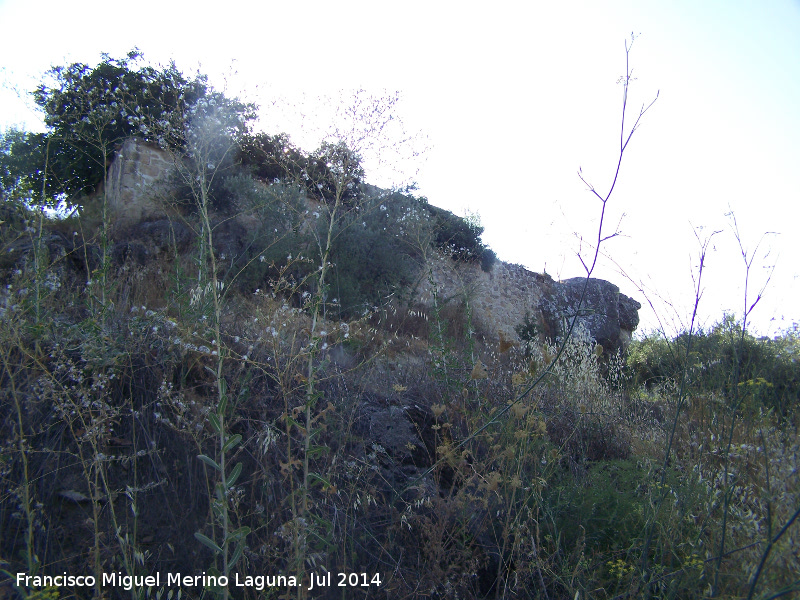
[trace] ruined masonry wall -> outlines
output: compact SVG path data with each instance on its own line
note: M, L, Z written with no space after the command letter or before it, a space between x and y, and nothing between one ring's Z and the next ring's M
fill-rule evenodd
M515 329L529 312L544 335L552 337L558 334L562 315L574 313L574 282L555 282L548 275L531 272L522 266L496 261L489 273L482 271L479 264L454 261L440 252L431 251L415 290L415 300L429 310L433 305L435 289L441 306L448 302L461 306L466 300L471 306L473 323L480 333L493 340L519 341ZM165 218L167 214L163 200L169 195L169 176L174 166L170 155L156 147L137 139L127 139L109 170L107 197L115 225L123 230L142 221ZM639 303L621 294L616 286L601 280L592 280L591 293L587 299L587 317L581 317L594 337L611 349L630 343L630 334L637 327Z
M118 226L126 227L147 219L163 216L165 211L158 201L158 186L166 181L173 166L170 156L158 148L136 138L130 138L125 141L109 170L107 197L111 211Z
M501 335L506 340L519 340L514 328L522 322L527 312L537 319L541 297L552 287L553 281L549 276L531 272L519 265L496 261L490 272L483 272L478 264L457 263L438 253L428 258L420 283L416 290L416 299L426 307L433 307L433 280L440 303L445 301L460 302L465 298L469 300L472 308L474 324L490 338L498 339Z

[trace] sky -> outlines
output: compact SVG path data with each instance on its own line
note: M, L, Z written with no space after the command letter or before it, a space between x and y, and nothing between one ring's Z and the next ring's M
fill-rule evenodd
M634 78L629 89L625 136L643 108L656 98L626 147L616 185L606 205L603 229L602 255L592 275L611 281L642 304L640 331L688 326L693 310L701 245L706 244L698 323L709 328L727 311L741 318L745 308L764 292L748 319L757 334L774 335L800 321L800 238L800 0L655 2L640 0L537 2L372 2L152 2L127 3L0 0L0 127L41 128L40 119L12 89L32 90L48 67L77 61L96 64L102 51L120 57L136 46L151 63L174 61L186 75L201 70L219 90L261 105L262 127L272 133L285 131L306 150L313 149L316 132L329 124L332 99L350 98L360 88L368 95L400 94L394 110L409 132L417 134L413 148L427 148L421 157L406 156L398 168L431 203L459 214L478 214L485 229L483 237L501 259L562 279L586 275L579 256L590 258L603 205L578 177L578 172L605 197L619 161L623 86L618 82L626 67L626 42ZM380 185L389 181L372 156L366 156L367 181ZM398 149L396 139L388 139L381 159Z

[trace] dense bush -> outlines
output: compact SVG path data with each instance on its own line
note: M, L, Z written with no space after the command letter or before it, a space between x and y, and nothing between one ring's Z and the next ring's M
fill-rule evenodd
M288 136L283 133L275 135L260 133L245 136L242 140L237 160L256 176L266 182L292 182L303 186L310 197L328 203L338 196L346 206L353 206L362 195L362 188L365 176L360 157L343 143L334 144L324 143L315 151L310 154L305 154L292 144Z
M466 262L480 262L482 270L489 272L496 259L495 253L480 240L484 228L475 222L459 217L448 211L431 205L427 205L435 224L436 229L435 242L438 247L448 252L453 259Z
M633 460L612 460L592 465L584 478L575 478L565 474L549 489L546 499L557 531L561 534L563 547L567 549L584 542L591 555L626 550L636 543L644 528L645 514L638 508L648 494L648 486L652 484L651 475Z
M284 133L273 135L265 133L257 133L244 136L241 142L238 152L238 161L255 176L263 181L268 182L300 181L308 159L301 151L292 144L288 135Z
M691 340L691 352L687 360L686 349L690 338L686 331L668 340L655 333L633 342L629 350L628 365L634 386L643 385L651 389L667 380L679 381L685 368L689 390L699 392L719 391L729 400L751 392L754 382L763 381L764 385L758 386L758 400L763 406L773 409L784 417L800 406L799 388L800 378L800 345L796 328L772 339L755 337L748 332L742 335L741 324L729 315L710 328L693 333Z
M403 298L419 272L421 253L408 237L416 204L413 198L399 194L393 194L365 199L357 210L350 211L337 227L331 258L334 268L328 296L337 299L340 313L343 317L361 315L366 310L383 305L389 297Z
M41 185L39 181L40 172L43 168L45 163L44 152L46 147L45 134L31 134L15 129L10 129L0 135L0 200L22 199L30 202L41 194ZM40 187L35 189L38 182Z
M304 213L304 192L299 186L275 183L268 186L250 175L240 174L224 179L222 186L234 203L232 207L238 214L243 215L255 225L245 233L244 248L229 272L228 280L232 280L240 289L247 292L266 287L280 276L289 277L294 281L301 281L308 273L308 266L303 262L291 261L288 257L310 247L311 239L301 226Z

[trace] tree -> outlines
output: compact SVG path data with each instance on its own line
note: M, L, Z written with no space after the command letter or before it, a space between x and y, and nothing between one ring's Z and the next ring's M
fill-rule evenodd
M255 116L254 106L229 99L209 86L203 74L189 80L171 63L168 67L158 68L145 64L143 54L133 49L126 57L117 59L104 54L100 63L93 68L81 62L52 68L47 74L47 79L33 93L36 104L42 109L49 131L44 134L16 134L9 151L4 151L3 183L15 181L29 181L34 189L45 191L42 203L51 203L61 193L71 200L93 193L103 179L114 152L125 138L136 136L165 148L185 148L186 126L205 102L209 106L225 106L238 116L239 133L244 134L246 122Z
M342 140L332 141L323 141L319 148L307 156L291 142L288 135L284 133L273 135L261 133L254 135L248 135L243 138L238 158L242 165L249 168L254 175L270 184L276 180L298 182L310 196L326 203L332 201L341 193L341 199L352 206L361 194L365 176L361 157ZM337 190L337 185L344 185L343 190Z
M45 160L44 151L46 147L45 134L31 134L21 130L12 128L0 136L0 200L20 199L32 202L34 196L36 183L39 179L41 170Z
M299 181L301 173L308 163L308 159L290 140L289 136L285 133L273 135L263 133L249 134L242 139L237 159L243 166L249 169L254 176L268 183L272 183L276 180L282 181Z
M321 145L310 157L307 173L312 186L316 187L316 194L312 188L311 192L327 204L339 202L344 206L350 208L355 206L361 195L361 189L365 175L359 154L348 146L347 142L343 140L338 140L334 142L324 141Z

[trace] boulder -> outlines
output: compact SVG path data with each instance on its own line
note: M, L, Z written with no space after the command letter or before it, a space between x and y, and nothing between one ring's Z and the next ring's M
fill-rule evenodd
M49 260L54 260L58 257L64 257L69 265L77 271L83 271L90 273L101 265L102 259L102 252L99 245L88 242L77 236L68 236L58 231L47 231L43 236L41 242L42 248L47 250ZM5 251L0 257L0 270L19 264L22 259L33 252L36 242L30 238L21 238L6 246Z
M409 412L411 412L409 407L393 406L380 406L372 402L366 402L361 405L355 428L356 432L374 444L378 444L386 454L387 458L394 464L406 464L423 467L430 465L430 456L425 444L421 438ZM421 411L420 407L414 406L417 412Z
M632 332L639 323L638 309L642 307L640 303L619 292L618 286L601 279L572 278L554 284L550 293L545 296L540 303L540 308L548 329L558 336L565 334L573 317L577 314L577 321L606 352L614 352L625 349L630 342Z
M148 253L146 249L142 244L134 242L118 242L112 246L111 253L112 259L117 266L122 266L127 263L131 263L140 266L144 265L147 259Z
M193 238L192 234L188 227L178 221L166 219L140 222L129 228L126 237L129 241L144 242L150 242L157 253L168 250L174 245L179 252L188 248Z

